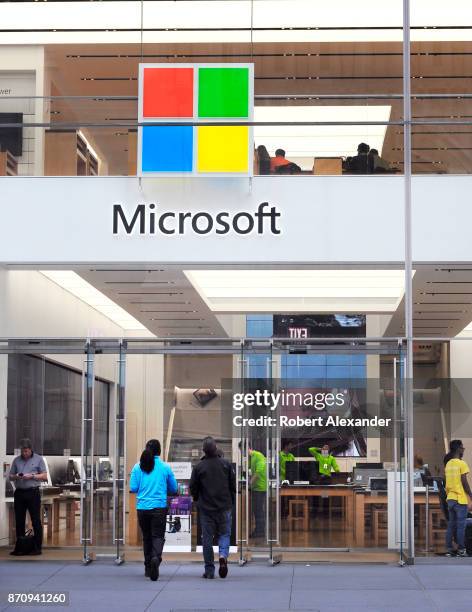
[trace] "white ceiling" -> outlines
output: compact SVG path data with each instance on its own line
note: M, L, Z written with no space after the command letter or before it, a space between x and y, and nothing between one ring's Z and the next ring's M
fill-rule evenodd
M96 2L30 2L26 11L23 3L7 2L2 10L2 29L0 43L17 44L20 30L22 44L34 44L74 42L87 43L126 43L213 42L231 42L390 41L401 40L403 19L401 0L356 0L337 0L333 2L315 2L311 0L215 0L162 0L158 1ZM411 24L418 27L411 32L412 40L470 40L470 30L452 29L432 29L438 25L470 24L472 11L469 0L450 0L446 2L432 2L428 0L416 0L412 3Z
M210 309L188 279L184 271L202 269L202 266L148 264L140 266L97 266L92 268L83 266L74 268L82 277L127 311L153 333L160 337L223 337L227 335L217 316ZM414 336L453 337L472 321L472 267L466 264L458 265L445 264L436 266L416 265L413 281L414 297ZM404 335L404 303L401 299L384 334L389 337ZM299 266L270 266L281 275L293 269L320 272L317 266L309 265ZM238 267L213 265L205 269L226 273ZM265 313L282 312L269 299ZM326 310L305 308L304 312L326 312ZM253 265L252 270L266 270L267 266ZM349 307L339 308L338 312L353 312ZM362 272L365 268L350 266L349 271L356 269ZM364 312L379 312L373 309L365 309ZM239 271L243 271L244 267L239 265Z

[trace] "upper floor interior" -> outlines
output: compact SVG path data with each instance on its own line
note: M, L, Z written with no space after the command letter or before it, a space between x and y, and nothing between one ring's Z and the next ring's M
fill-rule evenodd
M137 175L138 79L140 63L254 64L254 150L254 174L277 174L273 160L276 149L283 149L296 174L403 173L405 146L411 147L413 174L469 174L472 169L470 140L472 109L472 7L465 0L453 0L447 3L411 2L410 28L405 30L402 0L318 3L310 0L250 0L195 2L26 2L2 3L0 45L0 174L37 175ZM378 152L359 165L352 161L361 142ZM404 140L405 95L411 102L411 138ZM404 40L410 38L410 57L404 57ZM411 79L404 80L409 59Z

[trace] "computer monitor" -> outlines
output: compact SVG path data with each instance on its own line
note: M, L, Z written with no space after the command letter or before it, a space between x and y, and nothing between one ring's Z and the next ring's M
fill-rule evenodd
M290 461L285 464L286 478L292 485L293 482L301 480L300 475L300 471L299 467L301 462L295 461Z
M314 484L319 481L320 476L318 462L316 461L301 461L300 464L300 480L304 481L308 481L310 484Z
M353 484L357 486L369 487L370 479L373 478L380 478L387 479L387 471L384 469L360 469L356 466L353 471Z
M54 486L66 484L68 482L67 475L67 459L62 456L57 457L49 457L49 466L51 481Z
M319 473L318 462L314 461L290 461L285 464L286 472L286 479L292 484L297 481L309 482L310 484L314 484L318 481L320 477Z
M107 457L100 457L96 463L96 477L99 482L105 482L111 480L113 471L110 459Z
M388 487L387 480L387 478L383 478L371 477L369 480L369 487L371 491L387 491Z

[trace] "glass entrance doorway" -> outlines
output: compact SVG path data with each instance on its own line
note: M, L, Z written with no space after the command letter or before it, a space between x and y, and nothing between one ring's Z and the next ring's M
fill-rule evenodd
M85 563L102 556L121 562L123 558L125 523L125 447L125 355L121 341L55 340L18 340L0 342L0 358L6 375L4 379L7 409L6 430L6 468L19 453L20 439L30 438L34 451L44 457L48 479L41 488L41 519L43 527L43 549L59 549L70 552L70 558L82 558ZM6 514L4 540L10 547L15 542L14 486L6 476L1 500Z
M405 425L402 345L395 341L383 342L365 340L358 342L274 340L269 346L253 344L246 350L242 388L252 404L256 392L272 394L267 404L256 408L245 406L242 416L246 425L240 429L242 457L241 505L241 560L265 554L271 563L282 560L348 560L362 555L373 561L407 557L406 523L409 511L406 490Z
M242 563L261 557L274 564L282 560L356 559L359 554L373 560L409 557L408 524L412 519L408 504L403 346L395 340L347 340L239 339L107 340L4 341L0 346L1 358L7 362L7 459L13 459L20 438L29 436L38 452L47 458L48 482L43 488L44 547L70 548L87 563L102 556L120 563L126 558L141 558L141 538L137 522L134 495L129 493L129 474L149 438L161 439L164 460L170 462L179 482L179 495L170 500L165 550L172 555L201 554L199 519L188 490L191 468L199 460L203 437L213 435L223 455L233 463L238 484L233 516L231 551ZM10 543L14 537L13 492L7 482L3 502L7 511ZM247 399L258 395L269 399L256 405ZM233 401L237 392L241 406Z

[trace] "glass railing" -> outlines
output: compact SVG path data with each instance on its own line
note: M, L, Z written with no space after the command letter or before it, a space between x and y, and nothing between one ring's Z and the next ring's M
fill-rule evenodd
M256 93L253 116L241 120L205 119L203 123L196 119L139 122L137 96L56 96L52 97L4 96L0 99L0 176L195 176L240 176L397 175L403 173L405 152L403 109L403 98L399 95L310 95L303 93L293 95ZM468 110L472 94L414 94L412 98L411 149L413 174L472 174L471 136L472 116Z
M276 94L256 94L254 112L250 111L246 118L228 119L223 118L151 120L138 121L138 102L135 96L62 96L48 97L4 96L0 101L0 142L3 153L3 164L0 168L0 175L37 176L193 176L200 173L209 176L387 174L396 174L402 171L402 99L395 95L310 95L302 93L291 96Z

